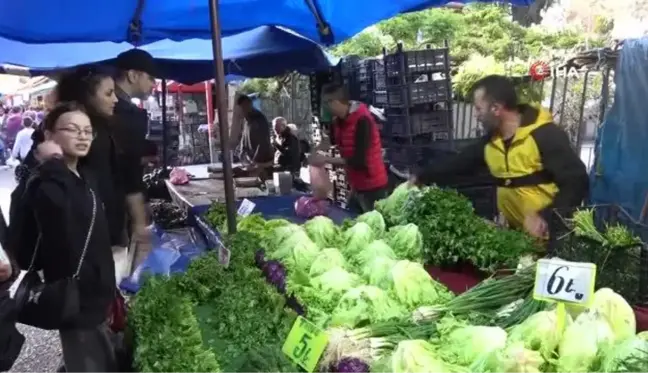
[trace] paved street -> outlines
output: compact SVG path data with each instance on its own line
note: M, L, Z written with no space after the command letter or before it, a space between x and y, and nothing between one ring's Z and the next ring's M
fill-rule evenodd
M19 329L26 338L26 342L22 350L20 357L10 372L55 372L57 369L61 360L61 350L57 331L46 331L23 325L19 325ZM10 196L15 186L13 169L8 169L3 166L0 170L0 207L8 222L8 213L10 205Z

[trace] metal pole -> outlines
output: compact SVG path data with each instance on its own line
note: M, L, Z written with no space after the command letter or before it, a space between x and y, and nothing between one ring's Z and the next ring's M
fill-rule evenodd
M162 141L162 156L163 160L162 163L165 171L168 165L168 134L169 132L167 118L167 102L166 98L167 94L167 83L166 79L162 79L161 86L161 106L162 116L161 120L163 132Z
M215 83L217 98L216 106L218 111L218 119L220 135L223 169L223 178L227 213L228 233L236 233L236 219L235 196L233 181L233 175L229 145L229 134L228 113L226 99L227 94L224 76L224 69L222 51L222 44L218 10L218 0L209 0L211 30L212 32L212 45L214 61Z

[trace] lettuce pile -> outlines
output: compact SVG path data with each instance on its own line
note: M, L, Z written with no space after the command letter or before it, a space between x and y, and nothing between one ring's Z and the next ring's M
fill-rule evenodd
M420 232L414 223L387 229L387 223L379 211L371 211L348 223L348 228L337 227L328 217L315 217L301 226L293 224L280 224L275 228L265 233L263 252L258 254L257 262L262 268L267 280L303 307L310 320L322 326L336 326L352 328L362 324L407 318L417 307L441 304L451 298L450 292L442 285L432 279L421 264L422 241ZM265 226L273 224L271 219Z

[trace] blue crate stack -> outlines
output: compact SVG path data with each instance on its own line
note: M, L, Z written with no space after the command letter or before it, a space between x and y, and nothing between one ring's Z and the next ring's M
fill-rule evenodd
M383 131L383 145L387 150L387 161L398 170L408 171L424 166L432 159L452 151L452 87L450 78L449 51L447 44L444 48L404 51L400 43L396 52L384 56L384 69L386 98L384 106L387 122Z

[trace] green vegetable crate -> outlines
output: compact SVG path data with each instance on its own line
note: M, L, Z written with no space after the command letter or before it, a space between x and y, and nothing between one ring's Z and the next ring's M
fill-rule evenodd
M572 261L591 262L597 265L596 288L607 287L622 295L631 305L648 305L648 234L648 226L637 222L620 206L611 204L582 207L577 209L555 210L549 223L550 235L548 250L549 255Z

